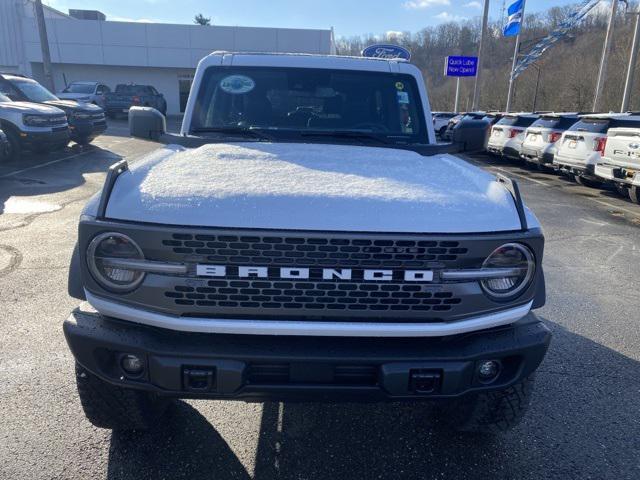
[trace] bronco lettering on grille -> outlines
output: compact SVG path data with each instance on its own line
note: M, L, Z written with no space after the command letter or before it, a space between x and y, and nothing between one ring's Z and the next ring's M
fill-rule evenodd
M323 280L346 280L359 279L365 281L384 281L403 280L409 282L432 282L435 274L430 270L401 270L403 271L384 269L340 269L318 268L283 267L272 268L263 266L231 266L198 264L196 270L197 276L223 278L227 277L234 278L275 278L290 280L318 279Z

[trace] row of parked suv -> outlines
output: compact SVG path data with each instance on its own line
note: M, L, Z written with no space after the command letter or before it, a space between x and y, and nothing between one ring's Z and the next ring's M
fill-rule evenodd
M93 139L105 131L107 127L104 110L95 104L60 99L36 81L30 78L16 74L0 74L0 160L17 159L24 150L42 153L60 150L67 146L71 140L83 146L90 143Z
M555 171L569 176L582 185L598 188L608 185L612 186L622 195L629 198L636 203L640 203L640 115L633 113L579 113L575 112L513 113L508 114L475 112L459 116L452 116L441 134L445 140L455 128L465 124L483 122L487 131L486 149L489 153L517 160L522 160L541 170ZM434 114L434 126L437 121Z

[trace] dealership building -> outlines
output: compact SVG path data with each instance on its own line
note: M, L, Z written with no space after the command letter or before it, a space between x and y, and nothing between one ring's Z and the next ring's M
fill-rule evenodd
M183 112L195 69L200 59L213 51L276 52L335 54L333 30L190 25L110 21L100 11L72 10L67 14L45 6L46 26L55 86L58 91L71 81L99 81L113 89L119 83L151 84L166 97L169 115ZM42 81L44 77L40 39L32 0L0 0L0 71L21 73Z

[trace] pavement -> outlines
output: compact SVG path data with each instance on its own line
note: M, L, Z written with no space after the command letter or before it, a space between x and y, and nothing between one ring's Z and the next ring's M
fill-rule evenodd
M52 156L30 156L0 167L0 479L397 479L640 479L640 207L611 192L586 188L559 177L480 155L467 158L484 168L509 175L519 182L526 202L539 217L546 233L547 306L538 311L555 334L548 355L538 373L533 404L524 422L510 433L497 436L462 435L444 431L424 403L373 404L247 403L215 401L178 401L168 416L153 432L121 434L92 427L83 415L75 389L73 362L62 334L61 322L79 302L66 295L66 278L79 215L85 202L101 188L107 167L122 157L133 163L158 146L151 142L128 138L125 122L111 122L108 132L87 149L72 148Z

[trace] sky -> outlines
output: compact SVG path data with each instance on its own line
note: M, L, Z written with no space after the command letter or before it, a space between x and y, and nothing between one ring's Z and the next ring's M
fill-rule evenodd
M183 0L42 0L46 4L65 12L70 8L95 9L106 14L108 20L161 22L166 23L193 23L193 18L197 12L212 18L212 23L220 25L296 28L334 28L336 37L369 34L381 35L388 32L403 31L415 32L430 25L480 16L482 12L482 0ZM526 10L539 11L552 7L575 3L577 0L528 0ZM503 0L494 0L491 3L491 13L494 18L500 18ZM504 0L507 5L514 0Z

